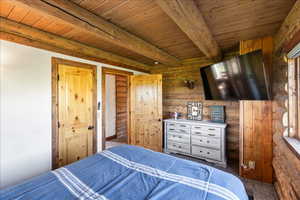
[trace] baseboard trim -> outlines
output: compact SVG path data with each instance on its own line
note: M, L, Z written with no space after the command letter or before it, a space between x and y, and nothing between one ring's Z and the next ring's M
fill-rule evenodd
M112 135L114 136L110 136L105 138L107 142L108 141L114 139L118 138L117 137L117 135Z

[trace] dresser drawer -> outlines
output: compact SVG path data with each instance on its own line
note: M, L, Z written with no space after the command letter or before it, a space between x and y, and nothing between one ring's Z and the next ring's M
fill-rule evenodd
M183 128L171 127L167 127L167 131L170 132L174 132L182 134L190 134L190 129Z
M210 159L215 160L216 160L220 161L221 159L221 151L219 150L210 149L202 147L194 146L192 146L192 154L195 155Z
M203 146L205 147L209 147L217 149L220 149L221 145L221 141L220 138L207 137L195 135L190 136L192 137L192 144L197 145Z
M221 130L222 129L218 128L202 127L202 128L198 130L192 129L192 134L205 136L210 137L220 137L221 135Z
M190 135L186 134L180 134L172 133L168 133L168 141L170 141L182 143L190 144Z
M176 126L178 129L190 129L190 125L181 123L177 123Z
M176 127L176 123L172 123L170 122L168 123L167 124L167 128L175 128Z
M204 127L205 126L197 125L193 125L191 128L194 130L202 130Z
M174 150L178 152L188 153L189 155L190 151L190 145L188 144L183 144L170 141L168 141L167 146L168 149L170 150Z

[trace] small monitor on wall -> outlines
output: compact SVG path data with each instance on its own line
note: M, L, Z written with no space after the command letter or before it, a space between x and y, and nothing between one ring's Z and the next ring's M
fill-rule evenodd
M233 100L231 101L240 100L269 100L270 96L268 88L268 76L267 71L264 64L263 59L262 51L258 50L241 56L236 56L222 62L211 65L200 69L201 79L202 77L204 91L206 100Z

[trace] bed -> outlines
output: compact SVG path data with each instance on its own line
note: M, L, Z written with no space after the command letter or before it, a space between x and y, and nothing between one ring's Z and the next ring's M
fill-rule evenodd
M1 200L15 199L30 200L53 200L57 199L62 200L82 199L95 200L142 200L146 199L157 200L181 200L185 199L190 200L247 200L248 198L242 183L238 178L230 174L214 168L205 165L182 159L165 154L156 152L139 147L127 145L114 147L74 163L39 176L15 186L1 190L0 194Z

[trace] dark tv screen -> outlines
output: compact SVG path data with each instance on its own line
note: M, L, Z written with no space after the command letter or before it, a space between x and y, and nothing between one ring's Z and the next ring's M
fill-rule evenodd
M268 87L268 79L267 72L264 65L263 60L262 51L256 51L240 56L236 56L222 62L211 65L200 69L201 76L203 83L204 91L206 100L269 100L270 98Z

